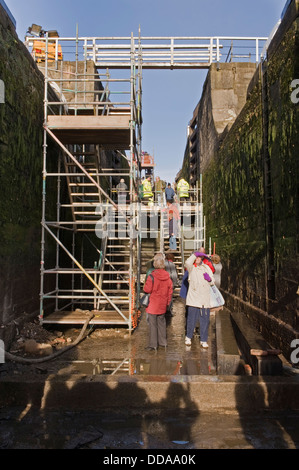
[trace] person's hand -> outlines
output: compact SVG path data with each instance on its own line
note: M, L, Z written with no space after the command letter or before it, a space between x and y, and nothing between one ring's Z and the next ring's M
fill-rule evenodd
M211 278L208 273L204 273L203 276L206 281L211 282L212 279Z

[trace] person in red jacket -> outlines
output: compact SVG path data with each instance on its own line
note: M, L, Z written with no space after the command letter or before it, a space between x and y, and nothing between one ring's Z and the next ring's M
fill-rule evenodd
M169 273L165 269L165 259L158 254L154 258L153 265L155 269L151 272L151 276L148 277L144 285L143 291L150 294L150 299L148 307L145 309L148 315L149 333L149 344L146 350L157 350L158 346L167 347L166 324L165 313L172 300L173 286Z

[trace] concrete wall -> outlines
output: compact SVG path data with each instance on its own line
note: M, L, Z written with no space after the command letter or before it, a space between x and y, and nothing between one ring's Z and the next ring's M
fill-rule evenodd
M209 72L202 99L201 145L205 152L200 165L203 174L204 208L206 219L207 235L216 245L216 251L221 255L224 267L222 279L228 305L243 311L250 317L272 345L280 347L289 358L291 338L299 337L298 293L298 207L298 171L299 125L298 104L291 101L292 81L299 78L299 39L298 0L293 0L268 50L268 61L262 74L261 66L256 70L248 88L244 86L241 97L244 101L233 124L224 129L225 123L230 113L230 107L222 107L221 83L228 100L235 104L233 92L229 92L226 84L233 81L236 69L226 70L221 63L219 73L213 66ZM218 84L217 95L218 109L213 102L213 84Z
M66 100L69 106L76 107L72 104L75 102L84 104L78 107L79 109L85 107L95 109L95 106L85 104L101 100L102 94L96 92L104 89L99 76L93 61L78 61L76 66L76 61L66 61L64 60L57 63L49 63L48 72L48 76L52 78L54 83L58 86L57 90L58 94L62 93L61 97L62 101ZM71 78L76 77L76 73L82 78L89 81L75 82ZM45 74L45 66L43 61L37 65L42 73ZM62 78L69 81L61 82L60 79ZM102 114L100 110L98 114ZM60 112L55 110L56 113ZM106 102L106 96L104 100Z
M246 100L247 88L256 70L256 65L253 63L222 63L218 69L217 64L212 64L203 87L203 91L201 99L196 108L197 112L197 146L197 165L199 165L199 170L198 174L203 173L218 148L221 141L229 130L245 104ZM190 174L189 169L189 146L187 145L184 158L183 169L183 176L188 179Z
M246 95L247 87L251 80L256 69L255 63L223 63L218 70L216 64L212 64L207 78L205 83L203 96L201 100L198 114L199 130L200 154L200 166L201 172L203 172L219 144L220 135L228 131L241 111L246 101Z

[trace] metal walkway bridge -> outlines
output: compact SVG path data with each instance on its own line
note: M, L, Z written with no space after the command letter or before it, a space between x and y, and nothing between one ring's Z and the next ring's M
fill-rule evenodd
M33 56L39 61L47 49L53 61L58 62L63 54L63 60L76 60L93 61L96 67L102 69L131 69L132 63L141 65L143 69L184 69L201 68L208 69L212 63L236 61L252 61L258 63L265 52L264 48L268 37L230 37L226 36L208 37L191 36L187 37L147 37L141 36L139 31L139 36L121 37L78 37L74 38L46 37L38 38L26 37L27 47L32 48Z

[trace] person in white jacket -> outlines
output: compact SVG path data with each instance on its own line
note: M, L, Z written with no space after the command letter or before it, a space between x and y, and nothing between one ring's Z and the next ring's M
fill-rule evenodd
M208 334L210 319L210 286L215 283L214 277L212 271L209 266L203 263L203 259L208 255L197 251L190 256L184 264L188 271L188 278L189 286L186 301L186 305L188 310L187 317L187 323L185 344L190 346L196 324L199 319L200 329L201 347L208 348Z

